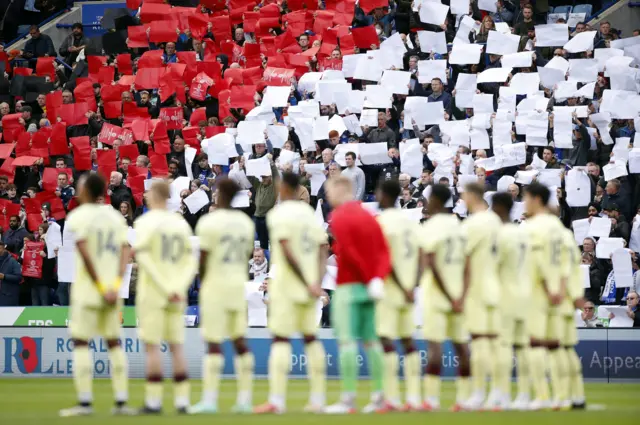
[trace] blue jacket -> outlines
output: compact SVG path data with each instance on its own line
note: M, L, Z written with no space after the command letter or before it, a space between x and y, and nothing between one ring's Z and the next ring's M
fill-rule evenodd
M7 230L2 238L7 250L15 254L19 254L24 244L24 238L30 233L23 227L19 227L18 229L14 230L10 228Z
M4 254L0 256L0 273L4 274L4 278L0 282L0 307L13 306L19 306L19 301L20 283L22 280L21 266L7 251Z

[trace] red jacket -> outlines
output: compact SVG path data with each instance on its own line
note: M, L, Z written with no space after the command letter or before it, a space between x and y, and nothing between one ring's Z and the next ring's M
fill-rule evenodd
M336 280L337 285L352 283L362 283L366 284L372 279L376 277L384 279L391 271L390 255L387 243L379 224L372 214L363 208L360 202L354 201L342 205L334 210L331 215L330 226L334 241L333 250L337 257L338 274Z

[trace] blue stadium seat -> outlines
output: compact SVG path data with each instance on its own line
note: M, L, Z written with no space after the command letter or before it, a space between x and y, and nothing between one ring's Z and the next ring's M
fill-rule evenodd
M572 12L572 6L568 5L564 6L558 6L554 8L554 12L552 12L556 14L563 13L565 14L565 19L568 18L568 14Z
M588 18L591 16L593 7L591 4L581 4L573 7L572 13L586 13L585 17Z
M270 251L268 250L264 250L264 254L267 261L269 262L270 260Z

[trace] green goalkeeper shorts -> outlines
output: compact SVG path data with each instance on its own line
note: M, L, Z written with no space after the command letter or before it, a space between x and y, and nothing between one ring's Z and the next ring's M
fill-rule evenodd
M365 284L357 284L346 284L338 286L332 298L331 313L334 330L339 343L351 342L358 339L361 339L366 342L377 340L375 321L375 302L369 298Z

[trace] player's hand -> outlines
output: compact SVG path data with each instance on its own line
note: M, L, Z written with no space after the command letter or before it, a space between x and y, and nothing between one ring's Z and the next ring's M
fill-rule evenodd
M407 303L412 304L415 302L414 295L413 291L407 290L405 290L405 298Z
M308 287L308 290L311 296L315 298L319 298L322 294L322 289L320 283L315 283Z
M373 300L379 300L383 298L384 294L384 282L380 277L375 277L368 282L367 286L367 290L369 297Z
M175 293L173 294L171 294L169 298L169 302L174 303L178 303L182 301L182 297L179 294Z
M550 295L549 299L551 304L555 306L560 305L563 299L562 295L558 294L553 294L555 295Z
M452 301L452 309L454 313L458 313L458 314L463 312L463 304L461 300L459 299Z
M103 298L106 304L110 305L114 305L116 302L118 298L118 294L115 290L111 289L104 293Z

